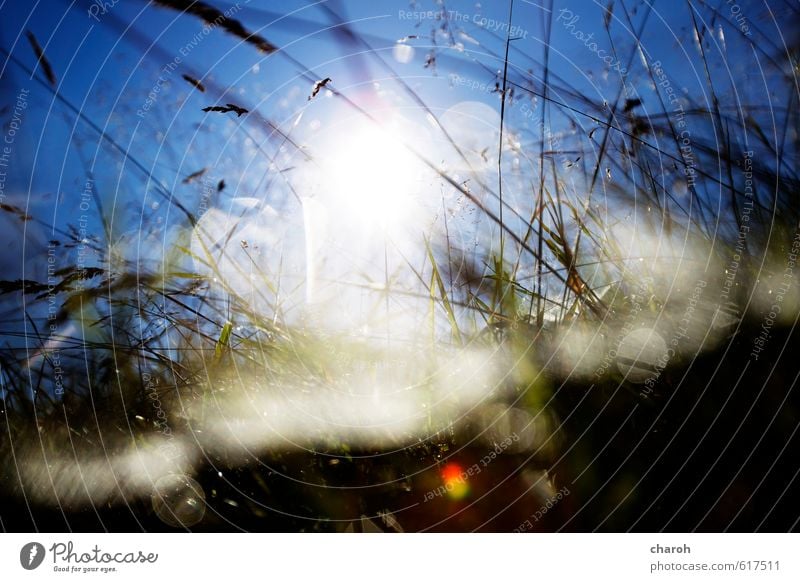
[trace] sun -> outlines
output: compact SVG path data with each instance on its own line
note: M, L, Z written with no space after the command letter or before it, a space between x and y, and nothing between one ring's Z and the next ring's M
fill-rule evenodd
M370 122L363 122L347 128L343 137L330 145L324 160L326 177L325 188L330 198L342 211L366 227L384 229L405 223L413 214L420 188L420 181L424 168L422 163L404 144L404 133L398 124L383 126Z
M423 128L395 113L385 113L379 123L365 117L336 118L336 123L323 124L324 129L314 140L314 161L300 177L308 184L302 199L303 223L305 235L306 263L306 303L318 307L324 303L339 306L330 311L346 321L342 325L352 326L363 314L367 326L371 326L371 308L361 312L362 306L374 300L386 305L387 289L415 280L406 265L425 259L422 238L430 235L440 203L434 192L435 175L415 150L431 145ZM369 290L360 285L366 280ZM414 144L414 152L406 144Z

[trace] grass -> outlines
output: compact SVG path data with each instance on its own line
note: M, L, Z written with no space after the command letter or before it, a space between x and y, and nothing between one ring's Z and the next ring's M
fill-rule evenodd
M24 313L24 319L7 320L0 360L5 428L2 474L6 507L0 514L5 529L169 529L149 504L153 483L169 472L187 473L205 490L205 514L194 530L347 530L367 515L387 529L512 531L563 485L573 493L537 526L547 530L795 529L795 515L777 510L796 487L784 449L795 438L796 401L790 355L798 306L795 277L769 341L776 351L755 360L749 355L778 287L798 225L796 47L780 51L765 30L741 39L769 67L779 98L769 108L740 99L707 19L727 19L721 8L689 2L687 39L706 86L684 96L681 117L660 90L646 92L646 108L629 89L662 82L645 50L654 16L646 4L612 2L598 15L613 53L631 72L604 96L590 94L555 65L548 40L539 56L502 37L506 54L494 55L491 42L478 46L465 61L498 84L497 190L471 167L473 189L411 143L404 144L454 196L466 201L491 234L472 249L455 242L464 218L443 203L444 233L426 233L418 240L422 261L405 256L414 284L404 287L387 269L380 284L357 272L354 285L382 293L378 307L404 305L421 321L411 338L330 331L291 312L291 298L301 283L265 265L258 250L239 235L250 215L231 215L223 236L208 231L192 203L202 183L170 186L145 162L29 66L30 58L2 50L2 54L51 94L67 119L95 138L106 155L125 160L124 178L142 184L179 211L175 239L163 260L149 263L108 252L122 242L107 198L94 198L106 239L87 242L104 259L94 268L71 264L55 272L56 318L47 320L48 281L30 279L1 281L10 312ZM282 147L315 164L315 152L248 102L241 126L268 168L260 184L287 184L296 203L308 194L275 166ZM691 331L646 392L607 354L621 351L631 330L649 330L668 343L691 312ZM511 432L522 441L469 482L469 497L423 502L425 493L440 487L442 471L477 463ZM434 110L377 50L363 57L393 80L430 119L443 145L468 166L477 154L458 142ZM13 220L35 222L66 250L85 244L76 225L56 226L13 206L1 207ZM235 22L225 29L289 62L310 85L326 76ZM441 75L462 65L451 57L460 31L443 19L445 45L426 41ZM371 124L379 121L349 90L330 84L333 99ZM374 49L336 14L325 13L336 22L333 43ZM229 92L204 75L189 71L220 105ZM753 188L747 187L742 149L752 150ZM707 290L689 313L692 286L700 279ZM547 40L561 27L551 12L542 26ZM66 392L56 395L55 356L59 358ZM691 159L683 149L681 122L691 129ZM724 301L719 297L734 260L735 281ZM733 303L736 315L725 325L714 318ZM746 207L748 232L744 248L736 249ZM529 103L535 117L521 115L519 102ZM380 520L385 511L396 512L397 521ZM108 14L111 31L123 25Z

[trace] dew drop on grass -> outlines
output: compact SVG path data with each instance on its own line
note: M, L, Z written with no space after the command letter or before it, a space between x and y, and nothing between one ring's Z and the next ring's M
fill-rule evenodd
M414 52L415 52L413 47L404 43L397 43L394 47L393 52L393 56L396 61L402 64L406 64L412 61L414 56Z

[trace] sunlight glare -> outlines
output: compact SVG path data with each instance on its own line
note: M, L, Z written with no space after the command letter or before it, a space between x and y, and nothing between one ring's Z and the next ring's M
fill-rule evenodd
M384 228L401 223L408 218L414 207L414 198L422 168L421 164L403 144L403 140L396 125L385 129L370 123L358 124L343 140L331 145L331 152L326 159L326 174L329 178L328 187L333 199L342 205L341 209L364 225L370 227Z

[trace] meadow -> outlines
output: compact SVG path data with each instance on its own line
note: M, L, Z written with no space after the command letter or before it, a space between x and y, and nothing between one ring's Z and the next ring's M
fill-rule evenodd
M280 10L265 3L157 2L64 4L55 16L27 7L0 8L23 33L0 30L0 107L4 124L0 160L0 206L6 252L0 282L3 340L0 350L0 526L7 531L787 531L796 529L798 399L795 326L800 312L798 7L790 1L652 3L645 1L499 2L482 7L470 2L290 2Z

